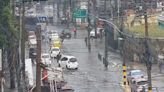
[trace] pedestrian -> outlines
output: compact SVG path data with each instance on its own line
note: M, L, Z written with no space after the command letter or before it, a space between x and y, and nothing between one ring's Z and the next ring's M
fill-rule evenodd
M57 59L57 63L58 63L61 57L61 54L60 51L56 58Z
M142 91L140 92L145 92L145 88L146 87L142 86Z
M159 67L160 73L162 73L162 62L160 60L158 65Z
M64 31L63 31L60 36L61 40L62 44L63 43L65 36Z
M85 37L85 42L87 47L87 37Z
M77 32L77 30L74 26L73 30L74 34L74 38L76 38Z

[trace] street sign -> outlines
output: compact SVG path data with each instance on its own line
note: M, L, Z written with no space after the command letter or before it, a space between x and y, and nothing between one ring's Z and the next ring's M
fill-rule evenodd
M73 16L75 18L83 18L87 17L87 13L86 9L78 9L74 11Z
M43 17L39 16L37 18L40 23L46 23L47 21L47 17Z

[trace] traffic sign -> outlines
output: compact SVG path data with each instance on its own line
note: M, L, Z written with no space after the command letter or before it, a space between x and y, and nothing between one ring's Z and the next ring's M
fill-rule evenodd
M78 9L74 11L73 16L75 18L83 18L87 17L87 13L86 9Z
M42 23L47 21L47 17L43 17L39 16L37 18L39 22L43 22Z

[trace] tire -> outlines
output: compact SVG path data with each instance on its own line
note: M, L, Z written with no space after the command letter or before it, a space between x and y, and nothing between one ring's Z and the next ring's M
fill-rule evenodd
M69 69L68 66L66 64L66 69L70 70Z
M129 86L129 81L127 81L127 82Z
M61 67L60 63L59 65L58 63L58 67Z

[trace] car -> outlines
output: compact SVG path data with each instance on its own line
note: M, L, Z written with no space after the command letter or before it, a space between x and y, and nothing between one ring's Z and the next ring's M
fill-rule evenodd
M36 49L37 48L30 48L29 51L29 58L35 59L37 54Z
M28 31L28 36L35 36L35 31Z
M36 38L36 36L32 35L28 37L28 44L29 48L36 48L37 43Z
M148 85L144 86L143 86L139 88L138 87L138 91L136 92L148 92ZM157 87L153 86L152 87L152 92L159 92ZM144 87L145 91L140 91L141 88L143 89L143 87Z
M137 79L133 79L131 85L130 84L131 90L131 92L142 92L143 88L141 88L145 86L149 83L148 82L146 78L135 78Z
M131 83L133 79L139 78L143 78L144 76L143 72L140 70L134 69L136 70L132 70L128 73L127 77L127 81L129 85Z
M54 34L49 34L49 40L52 41L58 39L59 39L59 37L58 33L52 33Z
M72 36L70 29L64 29L60 35L60 38L62 38L62 36L67 39L70 39Z
M47 53L42 53L41 55L41 59L42 63L48 66L49 65L51 65L52 61L51 63L50 55Z
M104 31L104 29L102 28L97 28L97 36L99 39L102 35L103 37ZM96 37L95 34L95 29L92 29L90 32L90 37L96 38L94 37Z
M50 43L50 48L52 48L56 47L61 48L61 43L60 39L57 39L53 41Z
M56 58L59 53L60 53L60 48L58 47L54 47L53 49L52 47L50 54L51 58Z
M59 66L64 68L65 67L68 69L78 69L78 64L77 59L73 56L66 55L62 55L62 56L59 61Z

